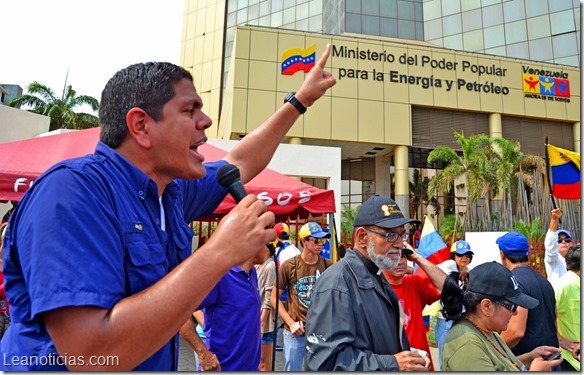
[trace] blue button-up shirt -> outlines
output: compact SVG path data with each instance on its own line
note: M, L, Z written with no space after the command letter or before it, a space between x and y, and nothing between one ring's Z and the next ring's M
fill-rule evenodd
M210 215L228 192L217 183L216 170L226 162L206 163L207 175L200 180L175 180L167 186L162 196L166 222L165 232L161 228L161 213L157 184L113 149L99 141L94 154L65 161L56 165L39 177L23 198L11 218L4 244L4 271L8 298L11 303L12 324L0 343L1 358L0 368L5 371L47 369L64 370L70 361L79 360L57 352L40 315L47 311L68 306L95 306L109 310L123 298L138 293L156 283L191 253L192 229L186 224L200 217ZM177 369L178 349L178 336L176 336L135 369L166 371ZM86 363L93 359L83 358Z

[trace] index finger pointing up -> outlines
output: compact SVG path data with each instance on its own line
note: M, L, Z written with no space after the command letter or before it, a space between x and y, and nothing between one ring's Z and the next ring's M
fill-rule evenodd
M323 69L324 69L326 63L330 54L331 48L331 44L327 44L327 46L323 54L320 58L316 63L316 65Z

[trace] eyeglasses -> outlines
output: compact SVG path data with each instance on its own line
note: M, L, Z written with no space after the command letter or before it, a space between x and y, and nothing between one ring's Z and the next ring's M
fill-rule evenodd
M473 255L467 253L463 254L461 254L455 253L456 256L471 259L473 258Z
M518 305L512 304L508 304L500 301L494 300L492 300L493 303L500 306L505 308L510 311L510 312L515 313L518 307Z
M572 242L572 239L568 237L563 237L565 238L558 238L558 244L563 243L561 242L570 243Z
M320 245L325 244L326 240L325 238L318 238L310 237L309 240L312 240L315 244Z
M401 236L404 241L407 241L409 237L408 233L404 231L403 233L391 232L383 232L374 230L369 228L364 228L368 231L379 235L385 237L386 241L392 243L396 242Z

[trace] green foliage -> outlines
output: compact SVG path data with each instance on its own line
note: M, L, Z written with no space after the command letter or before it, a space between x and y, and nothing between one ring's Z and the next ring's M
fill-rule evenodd
M360 205L352 209L348 204L343 204L343 208L341 212L341 240L345 235L347 239L351 238L354 229L353 227L353 223L358 211L361 206Z
M83 112L75 112L74 109L79 106L86 105L90 106L93 111L98 111L99 107L99 101L91 96L82 95L78 96L75 90L69 84L64 90L61 98L56 97L54 93L50 88L35 81L30 84L27 88L28 94L17 97L8 103L9 106L19 108L23 106L31 108L27 111L51 117L49 130L64 129L85 129L100 126L98 116Z
M506 231L516 231L522 234L529 239L542 239L545 237L545 233L542 228L542 220L539 216L532 221L531 225L530 225L521 220L516 221L513 228L507 228Z
M442 237L446 241L444 242L450 243L454 240L453 235L458 239L462 237L462 228L460 220L457 221L455 214L449 214L445 215L439 228L438 227L438 231ZM456 233L454 232L456 228Z

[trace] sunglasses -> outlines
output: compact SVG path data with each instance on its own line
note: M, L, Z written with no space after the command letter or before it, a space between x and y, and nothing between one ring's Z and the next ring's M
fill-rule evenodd
M472 259L473 255L467 253L465 254L461 254L463 255L455 253L456 256L460 257L469 258L467 259Z
M320 245L321 245L325 244L326 240L325 238L318 238L310 237L309 241L310 240L312 240L315 244Z
M409 233L405 232L401 233L391 232L383 232L375 230L368 228L364 228L368 231L379 235L385 237L386 241L392 243L396 242L400 237L405 241L407 241L409 237Z
M514 313L517 311L518 305L512 304L508 304L500 301L492 300L493 303L500 306L505 308L511 312Z
M567 237L563 237L565 238L558 238L558 244L559 244L563 242L567 243L571 243L572 242L571 238Z

